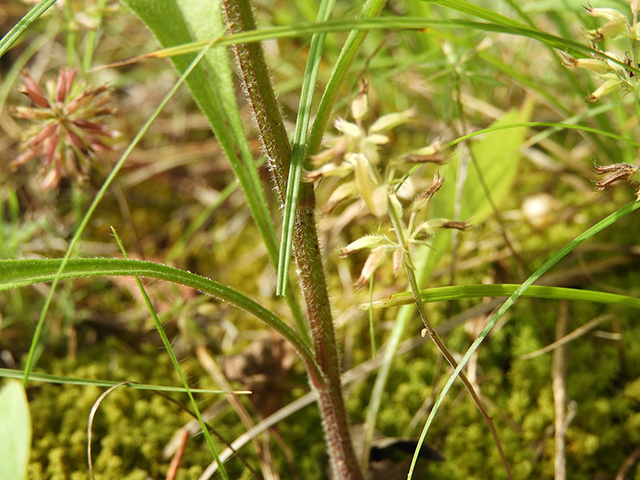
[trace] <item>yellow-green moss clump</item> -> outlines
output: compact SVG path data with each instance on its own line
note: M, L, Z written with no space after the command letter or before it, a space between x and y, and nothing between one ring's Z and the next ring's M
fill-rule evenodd
M175 432L192 418L170 401L150 391L119 388L108 395L100 405L93 423L93 461L96 478L111 479L142 480L165 477L170 461L162 458L162 450ZM29 472L29 479L65 480L86 479L88 475L87 456L87 424L90 411L98 397L104 392L105 388L39 383L32 382L28 391L34 430ZM153 346L148 345L139 352L124 352L108 342L98 351L84 352L75 360L54 360L47 364L48 373L78 377L121 381L125 380L162 385L180 386L180 382L167 356ZM189 440L185 457L178 478L182 480L197 479L212 458L199 436ZM182 404L187 404L187 396L172 394Z

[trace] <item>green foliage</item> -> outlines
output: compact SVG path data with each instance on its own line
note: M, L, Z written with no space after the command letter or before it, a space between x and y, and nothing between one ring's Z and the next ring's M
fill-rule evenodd
M18 480L26 478L26 471L31 441L31 421L28 404L25 392L19 382L10 379L0 389L0 429L3 433L0 437L0 450L3 454L0 460L0 477Z
M438 326L477 304L462 287L488 280L500 284L518 284L510 252L497 232L504 227L529 273L555 262L554 273L588 272L594 284L581 282L570 306L570 331L605 313L611 317L568 345L567 392L573 417L566 436L569 479L612 478L640 442L639 328L626 305L637 304L638 280L629 254L637 243L637 219L629 204L585 248L560 260L568 243L632 198L630 190L594 193L588 170L595 155L599 164L635 161L637 144L633 97L598 105L585 105L584 96L596 88L587 76L565 68L546 48L551 45L574 56L598 55L623 76L637 75L636 60L627 64L573 37L581 29L601 26L582 17L582 9L557 2L512 2L498 13L461 0L392 4L375 20L382 2L367 1L359 19L337 18L320 26L309 23L316 17L313 2L283 10L284 1L258 7L259 30L226 36L214 2L127 0L127 4L150 26L164 48L183 49L170 59L183 74L202 49L215 42L187 82L235 171L231 173L197 150L216 174L206 178L186 163L132 190L124 181L118 200L103 204L93 226L87 220L71 243L71 250L87 224L91 242L104 242L108 223L120 224L128 208L137 233L126 232L126 246L139 243L141 255L162 262L177 261L179 269L150 263L94 258L70 261L61 277L145 274L215 294L251 312L294 342L310 365L314 355L289 324L290 310L271 297L277 240L270 218L281 216L262 195L252 131L240 118L226 46L239 42L278 39L279 52L270 51L268 58L287 118L297 118L299 99L292 87L324 85L334 69L310 134L309 150L316 152L337 97L336 115L344 115L359 78L369 76L374 116L415 106L415 122L389 136L388 158L441 137L448 149L463 142L448 164L419 166L414 180L431 178L435 169L448 176L443 189L435 196L431 216L452 217L458 201L460 220L472 220L477 228L461 236L455 262L449 253L450 235L441 234L416 256L423 273L420 288L446 284L455 264L455 286L445 288L451 302L427 305ZM551 353L527 360L521 356L553 343L557 301L520 300L477 350L479 390L486 396L515 478L553 478L553 393L551 381ZM88 280L59 288L43 327L43 342L36 333L34 347L49 373L177 385L174 371L165 355L135 342L140 351L94 338L89 353L81 330L95 309L124 325L129 338L139 334L131 323L131 293L115 282ZM9 176L1 191L0 257L39 259L0 262L1 293L1 347L20 359L48 287L17 288L53 280L58 266L59 247L41 240L55 231L55 240L68 239L78 217L50 219L19 180ZM421 328L410 307L373 314L376 344L388 346L379 377L360 380L350 393L348 408L352 419L361 422L369 415L386 435L417 436L422 419L413 419L425 400L437 398L451 371L437 364L435 348L425 345L403 357L393 354L400 341ZM163 478L168 462L160 456L166 441L191 417L154 393L117 389L100 405L94 426L94 463L98 478ZM29 472L31 479L86 479L86 424L88 413L102 389L29 382L28 394L36 428ZM447 460L429 466L432 478L504 478L504 472L487 428L459 383L454 383L426 438L442 450ZM283 477L324 478L327 459L318 412L308 407L277 428L296 460L293 468L279 449L274 448L274 467ZM352 308L368 300L368 293L351 290L349 274L357 271L364 257L342 266L326 255L334 304L346 326L341 334L354 366L370 357L369 328ZM234 351L249 343L259 322L246 320L245 312L221 308L202 315L181 299L162 318L183 320L199 332L193 340L181 329L177 340L190 344L221 332L201 325L233 323L240 333ZM156 59L107 74L118 90L123 122L140 116L132 112L135 96L152 105L153 95L135 90L158 71ZM174 144L187 152L191 141L207 140L206 127L194 132L189 126L195 112L181 102L171 111L170 126L159 126L144 148ZM548 224L538 227L521 216L523 199L543 192L558 202ZM200 436L190 439L179 479L197 478L211 459ZM233 185L210 204L190 197L205 184L221 191L234 175L245 192L256 225L246 225L247 212L232 194ZM372 233L370 218L356 217L334 237L330 218L321 218L329 244ZM309 54L318 64L318 79L302 74L309 37L327 34L328 55ZM406 289L388 265L378 269L373 298L385 297ZM446 344L461 357L477 335L461 327L447 334ZM41 25L66 25L68 32L45 32L57 42L77 28L61 9L53 9ZM150 38L132 35L124 16L121 38L131 39L131 46L112 55L118 59L148 48ZM213 422L229 440L245 431L234 414L227 410ZM75 341L65 337L80 330L78 363L52 358ZM20 30L41 15L36 10L0 41L0 52L4 52ZM11 123L3 124L2 139L9 162L15 150ZM97 54L104 55L110 31L92 29ZM592 262L617 258L613 274L591 271ZM458 183L464 150L474 153L461 192ZM246 467L235 458L228 463L231 478L249 478ZM34 58L39 69L57 68L62 59L54 55ZM495 290L499 285L486 285L473 295L523 293L522 289ZM496 219L481 184L477 166L503 219ZM91 250L96 244L79 244L84 256L111 255L112 249ZM187 359L198 386L206 387L207 377ZM350 2L336 2L336 16L355 13ZM531 288L528 293L561 298L562 291ZM593 305L594 290L617 305ZM17 73L3 77L2 101ZM75 52L89 68L93 51ZM247 449L240 452L257 469L258 459ZM74 59L73 41L67 38L67 58ZM627 476L640 479L640 469L634 466ZM214 278L217 282L186 272L186 268ZM297 381L291 399L305 391ZM56 210L65 214L73 208L62 204ZM297 139L308 134L300 122ZM313 114L310 98L303 114ZM337 56L348 32L347 48Z
M507 198L518 168L520 148L526 137L527 130L522 128L494 132L482 137L471 145L471 159L464 168L466 179L462 188L459 219L464 220L471 219L475 222L481 223L492 213L491 202L495 205L501 205ZM449 164L442 169L442 174L450 177L433 200L433 215L439 217L454 218L455 199L458 186L453 180L461 176L460 154L456 154ZM533 106L530 102L522 106L521 111L510 111L492 124L490 128L504 125L521 123L529 120ZM488 198L483 187L483 182L492 197Z
M93 463L97 478L114 478L133 479L165 476L169 461L161 456L163 448L177 430L192 418L174 404L154 393L121 388L114 391L103 401L97 411L93 425ZM90 410L103 390L95 387L43 384L33 385L30 390L34 424L39 425L29 466L29 479L87 478L87 424ZM167 355L158 355L156 347L147 344L140 352L124 351L117 343L108 342L98 350L82 351L76 360L68 359L47 361L51 373L89 378L103 378L161 384L179 384L179 380ZM211 458L201 436L190 438L186 451L185 466L178 479L196 479ZM181 395L174 397L185 404L186 396Z

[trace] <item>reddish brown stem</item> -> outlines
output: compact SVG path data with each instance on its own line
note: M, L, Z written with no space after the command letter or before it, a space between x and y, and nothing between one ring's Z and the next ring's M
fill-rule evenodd
M320 408L324 424L334 478L359 480L363 478L352 447L342 392L337 348L323 264L318 241L314 209L315 199L313 188L310 184L302 184L296 214L293 251L296 258L301 285L307 308L307 313L315 356L324 378L311 378L312 385L318 391ZM245 89L252 107L280 199L284 202L291 155L291 148L271 83L261 45L257 43L234 45L240 67ZM256 29L249 0L223 0L223 7L231 33Z

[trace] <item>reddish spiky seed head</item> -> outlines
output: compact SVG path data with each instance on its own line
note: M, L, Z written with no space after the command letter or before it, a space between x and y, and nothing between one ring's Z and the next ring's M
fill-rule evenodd
M113 148L103 142L103 138L116 138L120 133L104 124L104 117L113 114L110 104L109 90L104 86L91 88L77 81L77 71L69 68L61 70L55 84L50 86L46 92L25 72L21 90L35 105L31 107L19 107L15 109L15 116L32 122L23 145L24 152L12 163L12 167L18 167L37 157L41 157L41 167L42 187L46 189L55 187L63 177L72 176L77 182L82 182L89 170L89 160L95 158L98 152L108 151Z

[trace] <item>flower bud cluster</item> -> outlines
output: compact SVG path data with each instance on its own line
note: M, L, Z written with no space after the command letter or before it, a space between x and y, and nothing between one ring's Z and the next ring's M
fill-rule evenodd
M639 66L634 48L640 38L640 26L636 23L638 2L634 1L630 4L634 20L630 22L626 15L613 8L594 8L590 6L585 7L587 14L593 17L605 19L606 23L602 26L592 30L586 30L585 34L599 54L594 54L592 58L574 58L565 54L565 66L580 68L587 70L600 79L601 83L598 88L585 98L590 102L597 102L606 95L613 93L619 93L624 94L634 92L638 85L636 72ZM631 42L631 58L627 52L624 58L613 52L599 50L597 45L606 40L614 40L621 38L625 38Z

